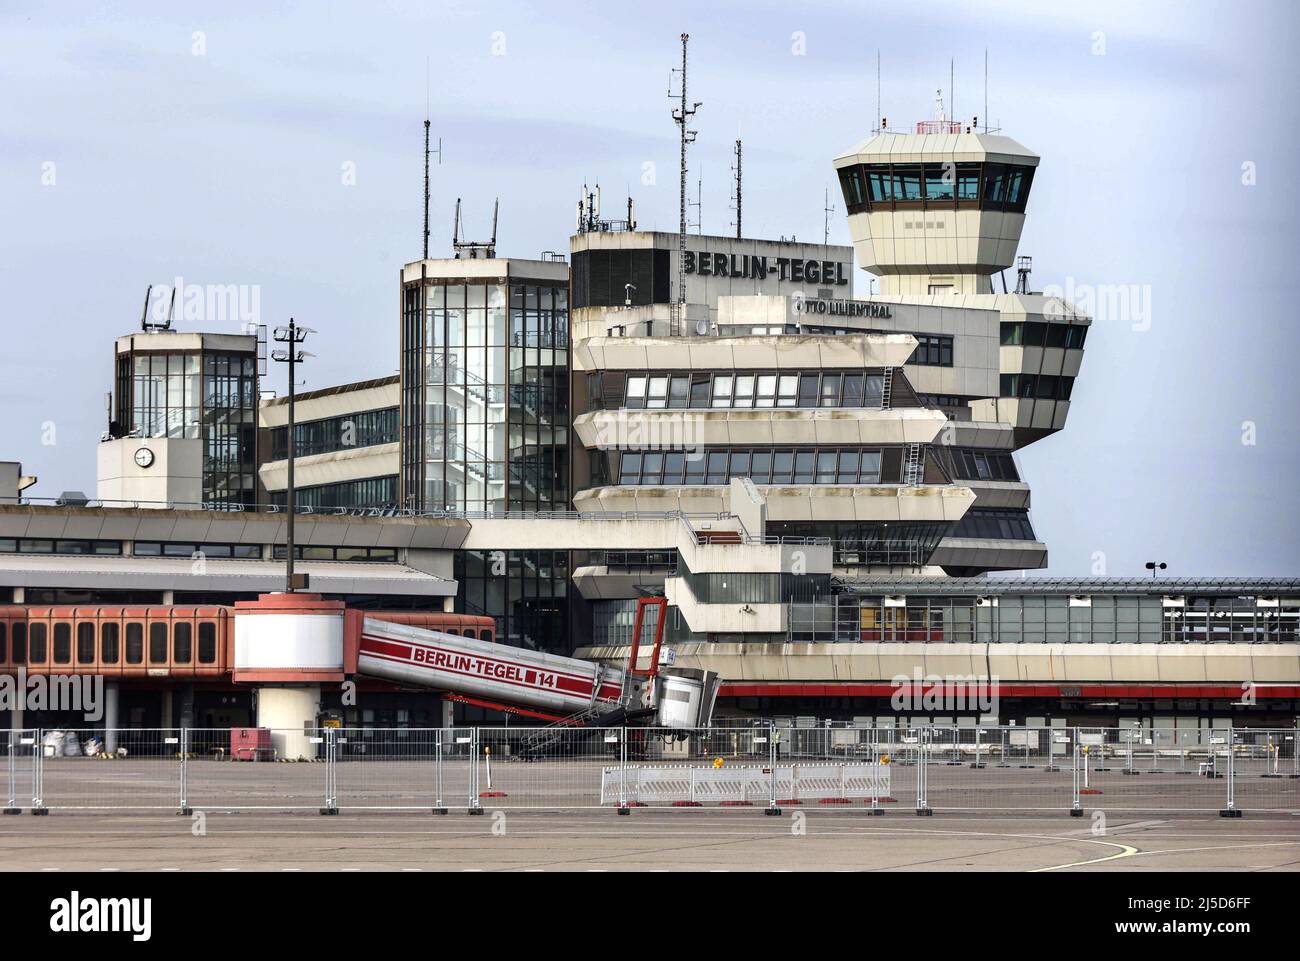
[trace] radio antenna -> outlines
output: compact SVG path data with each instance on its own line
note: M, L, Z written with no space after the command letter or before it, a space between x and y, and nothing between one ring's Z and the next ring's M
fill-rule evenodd
M680 332L680 325L686 301L685 274L687 223L687 146L694 142L697 131L689 129L688 125L701 103L688 101L688 34L683 32L680 36L682 51L680 86L680 105L672 111L672 118L679 127L680 143L679 195L678 284L677 295L671 310L670 333L677 336Z
M461 199L457 197L453 226L453 250L455 259L461 259L463 254L468 254L469 259L478 259L480 256L489 259L495 258L499 207L499 197L494 203L492 226L492 235L490 241L473 241L462 239L461 234Z
M829 244L829 219L831 214L834 213L835 205L829 199L829 187L824 187L824 245Z
M876 125L875 129L877 133L882 132L882 119L881 112L882 108L881 101L881 54L878 47L877 56L877 108L875 120Z
M424 121L424 175L423 206L422 259L427 260L429 256L429 244L430 230L429 226L430 206L430 121L427 115Z
M986 47L984 53L984 103L985 131L987 134L988 128L988 48Z
M429 61L426 57L426 107L424 123L424 178L423 207L424 215L422 239L422 259L428 260L429 254L430 220L430 133L431 123L430 119L429 72ZM441 137L436 150L439 166L442 158Z
M735 183L736 239L742 239L742 140L738 138L735 142L734 152L735 156L734 179Z
M696 220L694 224L697 229L697 233L702 234L702 165L700 175L697 179L697 186L696 199L693 203L688 203L688 207L694 207L696 210Z

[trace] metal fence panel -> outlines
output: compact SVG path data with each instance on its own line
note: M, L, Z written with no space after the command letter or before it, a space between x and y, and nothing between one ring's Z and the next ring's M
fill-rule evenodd
M6 791L4 813L18 814L40 795L38 780L38 756L39 732L34 729L10 729L5 738L0 739L0 748L4 753Z
M34 796L33 806L54 810L61 809L176 810L180 801L181 730L174 728L117 730L63 728L38 730L35 745L39 803Z
M186 731L186 803L191 809L266 809L319 809L325 806L328 784L326 730L314 728L273 729L264 734L242 739L236 732L255 729L197 728Z
M1155 736L1137 729L1104 728L1079 728L1081 797L1084 810L1166 812L1216 812L1224 809L1228 798L1227 766L1229 733L1227 729ZM1159 744L1169 744L1169 755L1162 755ZM1171 761L1167 766L1161 761L1164 756Z
M528 728L479 728L477 757L479 804L496 809L552 808L559 809L600 807L607 784L605 769L612 767L621 773L624 753L631 759L659 749L655 735L643 729L579 727L551 728L543 735Z
M1280 812L1300 814L1300 733L1298 729L1241 729L1233 731L1232 757L1233 808L1246 812Z
M777 809L802 804L880 811L1062 812L1081 811L1300 813L1300 732L1294 729L1120 728L924 725L814 727L763 722L696 730L585 727L405 729L199 729L12 731L0 743L4 756L8 809L81 810L249 809L398 810L571 809L613 807L625 813L638 806Z
M986 726L975 728L931 728L932 740L925 772L925 800L928 807L937 812L946 810L1009 811L1067 811L1072 803L1072 774L1069 766L1048 765L1049 751L1058 745L1049 728L1006 728ZM1004 742L1010 754L1001 754Z
M429 810L444 814L450 808L476 807L477 797L474 781L475 728L340 728L334 731L334 777L336 806L341 810Z

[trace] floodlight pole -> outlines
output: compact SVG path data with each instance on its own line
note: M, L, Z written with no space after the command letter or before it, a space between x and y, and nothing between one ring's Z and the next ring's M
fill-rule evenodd
M296 429L296 366L307 356L297 348L311 330L296 326L295 320L291 318L286 328L277 328L274 334L275 340L287 344L287 349L273 353L273 359L288 364L288 411L286 507L287 511L286 532L286 593L295 593L294 546L296 503L295 481Z
M295 504L295 478L294 474L295 460L295 370L297 359L295 320L291 318L289 324L289 335L290 347L287 358L288 372L288 393L287 478L286 501L287 508L286 545L286 593L294 593L294 529L296 509Z

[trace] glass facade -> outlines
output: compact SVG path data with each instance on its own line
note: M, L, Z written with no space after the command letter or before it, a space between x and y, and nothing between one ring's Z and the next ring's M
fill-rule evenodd
M635 619L638 605L636 598L597 602L591 605L592 611L593 633L591 643L595 645L630 646L634 636ZM643 611L642 639L652 639L659 620L659 606L647 605Z
M1018 322L1001 322L1000 327L1000 343L1004 346L1042 346L1069 349L1083 349L1089 327L1085 325L1051 324L1040 322Z
M566 457L568 410L568 289L564 283L438 281L425 284L423 309L418 286L404 292L403 505L411 509L485 512L566 510L569 498Z
M883 450L877 448L865 449L811 448L803 449L747 449L651 452L621 451L616 483L621 486L726 485L732 478L748 477L757 485L801 485L805 484L874 485L882 483ZM892 459L896 466L902 462L900 456ZM896 477L888 482L897 483Z
M885 565L918 566L926 564L941 540L948 532L951 525L944 522L872 522L838 521L806 522L784 521L768 523L768 535L795 537L831 537L833 545L833 561L836 566Z
M257 374L257 362L254 353L202 352L146 352L118 354L115 431L116 435L202 439L202 500L212 507L249 508L255 506Z
M587 374L588 409L700 409L717 408L740 409L791 408L880 408L883 397L884 371L879 369L873 371L680 371L603 371ZM912 406L910 392L903 385L906 377L896 370L894 382L900 402L892 406Z
M398 481L396 474L308 487L295 488L295 508L300 511L304 509L345 509L392 508L396 506ZM287 502L287 491L271 492L271 503L282 508Z
M852 165L838 170L842 192L849 215L876 210L939 209L970 209L1024 212L1035 168L1027 165L987 162L973 163L885 164Z
M1159 595L1103 595L1006 594L982 598L976 595L907 596L899 599L851 593L816 602L791 604L791 640L828 642L1089 643L1114 644L1153 643L1295 643L1300 625L1300 602L1247 597L1180 597L1167 599Z
M1008 539L1032 541L1037 539L1026 511L972 508L966 512L954 527L952 533L953 537L996 539Z
M1110 644L1157 643L1295 643L1300 635L1300 601L1251 597L1193 596L1166 598L1158 594L1004 594L982 597L973 591L969 594L887 596L856 591L832 595L827 591L813 590L790 596L789 636L779 640L824 643L1077 643ZM629 645L636 600L599 601L592 605L593 645ZM721 638L691 633L682 622L678 608L669 607L670 636L679 641L707 641ZM752 591L733 592L729 575L709 575L728 579L727 592L748 601ZM753 643L770 643L771 637L746 637ZM777 592L762 592L761 600Z
M205 352L203 358L204 403L202 412L203 464L203 497L205 504L214 505L253 507L255 503L257 385L255 356L250 355L216 354Z
M771 604L794 601L808 601L819 596L832 596L831 575L823 575L753 572L711 573L696 573L684 568L679 572L697 600L707 604L755 603Z
M962 480L1020 481L1012 453L1007 452L967 448L952 447L940 444L931 446L929 450L938 460L951 479Z
M497 623L497 641L515 646L564 654L571 653L572 645L568 631L569 551L458 550L455 554L454 575L458 583L456 610L468 614L493 616Z
M295 455L299 457L363 447L394 443L399 439L399 408L391 407L305 422L295 424ZM272 460L280 460L288 457L288 425L271 429Z

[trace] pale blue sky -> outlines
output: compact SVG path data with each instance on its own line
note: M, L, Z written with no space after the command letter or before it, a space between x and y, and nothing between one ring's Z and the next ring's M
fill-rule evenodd
M990 49L990 118L1043 157L1020 250L1035 257L1034 285L1135 284L1150 292L1151 329L1137 333L1128 319L1099 317L1091 335L1067 430L1021 453L1022 469L1034 488L1033 523L1051 550L1051 574L1089 574L1100 550L1110 575L1139 574L1145 559L1166 559L1175 575L1295 575L1300 569L1295 484L1300 439L1291 379L1300 338L1288 290L1297 247L1295 53L1300 19L1294 2L1180 3L488 3L223 4L206 12L138 2L125 12L7 1L0 10L0 277L5 295L6 348L0 356L0 459L16 459L42 478L34 494L94 488L94 452L111 377L111 338L134 329L147 283L259 284L263 322L282 323L291 315L317 329L305 378L312 387L396 371L398 267L419 255L422 127L428 57L434 134L444 139L445 161L433 170L433 253L447 253L454 197L465 197L468 234L486 234L493 196L501 197L500 250L514 256L566 249L579 184L598 179L615 198L631 183L643 227L676 226L676 142L665 91L682 29L691 35L704 231L728 233L730 151L738 130L745 141L746 235L819 237L831 158L869 133L875 109L875 50L884 58L883 111L897 125L927 117L956 57L956 114L982 113L983 48ZM830 239L848 242L841 202ZM640 184L644 163L657 165L657 186ZM1254 163L1258 183L1242 185L1242 163ZM1241 443L1244 421L1255 423L1256 444ZM355 163L356 185L342 185L344 163Z

